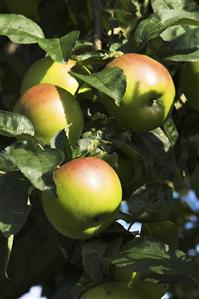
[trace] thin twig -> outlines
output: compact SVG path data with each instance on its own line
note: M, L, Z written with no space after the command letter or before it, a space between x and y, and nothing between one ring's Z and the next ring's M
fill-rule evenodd
M98 50L102 50L101 32L101 12L102 8L101 1L99 0L93 0L93 8L94 26L94 47L96 51Z

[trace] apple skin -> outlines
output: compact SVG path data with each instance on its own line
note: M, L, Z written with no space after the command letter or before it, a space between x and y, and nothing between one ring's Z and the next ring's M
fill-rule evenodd
M38 7L41 0L7 0L5 1L8 12L11 13L21 14L36 21L38 21L39 17L38 12Z
M135 289L144 295L144 298L151 299L160 299L166 292L168 288L168 286L169 285L156 283L145 281L140 280L140 274L131 270L131 266L128 266L124 267L116 267L115 269L115 273L114 277L117 282L126 284L127 285L133 285Z
M183 65L180 76L180 86L187 99L187 103L188 103L194 108L198 110L199 110L199 61L195 61L197 62L188 62Z
M65 128L68 130L68 137L71 144L72 145L78 140L81 135L83 127L83 115L80 107L75 97L65 90L61 88L55 86L51 84L38 84L27 90L19 99L16 104L14 108L14 112L20 113L28 117L32 123L34 127L35 131L35 138L42 142L46 144L50 143L50 139L59 131Z
M132 181L134 178L135 174L135 170L131 161L130 162L130 158L122 154L120 154L118 155L117 168L115 168L115 169L119 177L121 182L124 187L129 185Z
M121 124L125 128L139 133L149 131L161 126L171 110L175 94L175 88L171 77L167 69L157 61L145 55L132 53L128 53L116 58L107 65L106 68L118 67L122 69L126 77L127 86L126 87L126 91L118 107L115 103L114 100L104 95L101 96L102 103L104 104L109 114L115 117Z
M80 298L81 299L147 299L143 295L133 288L130 288L122 284L113 282L114 283L105 283L91 288L86 291Z
M86 239L90 238L106 229L115 219L119 210L122 197L121 183L115 171L107 162L95 157L85 157L72 160L63 165L54 172L53 179L55 183L57 196L56 196L50 191L44 191L42 195L42 202L45 213L49 221L57 231L66 236L75 239Z
M68 60L68 62L66 63L61 63L53 61L50 57L46 57L38 60L33 64L30 67L26 72L23 79L21 87L21 94L23 94L26 90L35 85L42 83L47 83L55 85L64 89L74 95L77 90L79 86L79 84L77 80L71 76L68 72L76 65L76 61L72 60Z

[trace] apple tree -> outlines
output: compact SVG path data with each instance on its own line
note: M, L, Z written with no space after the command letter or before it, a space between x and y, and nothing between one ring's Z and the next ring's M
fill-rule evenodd
M163 298L192 299L199 298L199 204L198 200L199 192L199 6L196 0L58 0L1 0L0 5L0 206L0 299L16 299L28 291L31 286L40 284L44 297L55 299L131 299L158 299Z

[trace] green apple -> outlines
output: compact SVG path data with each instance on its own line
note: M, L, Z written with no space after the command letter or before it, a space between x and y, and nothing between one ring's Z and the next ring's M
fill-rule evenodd
M131 286L132 286L138 291L144 295L144 298L151 299L160 299L166 292L168 288L168 285L164 284L155 283L141 280L140 278L140 274L131 270L131 266L128 266L124 267L115 267L115 272L114 277L115 281L126 284L126 285Z
M87 239L103 231L114 221L118 213L122 196L122 191L120 181L115 171L107 162L95 157L85 157L72 160L63 165L54 172L53 179L55 183L57 197L50 191L44 191L42 195L42 202L45 213L50 222L59 233L74 239Z
M199 110L199 61L195 61L197 62L189 62L184 64L181 71L180 78L180 86L187 99L187 102L194 108L198 110Z
M143 294L145 298L150 299L158 299L162 298L162 296L166 293L168 289L168 285L159 283L155 283L147 281L140 281L135 284L135 289L139 291Z
M130 158L122 154L119 154L118 157L117 166L115 169L119 177L121 182L124 187L129 185L132 181L134 178L135 174L135 170L133 166L131 160L130 162Z
M47 83L55 85L64 89L74 95L77 90L79 86L79 84L77 80L69 74L69 71L76 65L76 61L72 60L68 60L68 62L66 63L61 63L53 61L50 57L46 57L38 60L33 64L30 67L26 72L23 79L21 87L21 94L22 94L28 89L31 87L40 83Z
M164 121L167 117L171 110L175 94L175 89L173 81L169 72L161 63L145 55L132 53L128 53L116 58L107 65L106 68L110 68L117 67L122 69L126 77L126 91L118 107L115 103L114 100L104 95L101 96L102 101L110 115L114 116L121 124L125 128L137 132L143 132L152 130L162 125Z
M47 144L49 143L51 138L59 131L65 128L68 134L69 141L73 145L79 138L82 132L83 126L83 115L80 107L75 97L65 90L61 88L55 86L51 84L38 84L27 90L19 99L16 104L14 108L14 112L20 113L28 117L32 123L34 127L35 131L35 137L40 141Z
M41 0L7 0L5 1L8 12L11 13L21 14L36 21L39 19L38 12L38 7Z
M86 291L80 298L81 299L145 299L148 298L144 296L138 291L133 288L131 288L119 283L105 283L91 288Z

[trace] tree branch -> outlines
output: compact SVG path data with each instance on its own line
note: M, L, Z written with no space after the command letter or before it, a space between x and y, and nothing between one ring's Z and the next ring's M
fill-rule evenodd
M101 1L99 0L93 0L93 7L94 25L94 47L96 51L98 50L102 50L101 33L101 12L102 8Z

